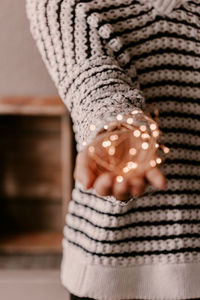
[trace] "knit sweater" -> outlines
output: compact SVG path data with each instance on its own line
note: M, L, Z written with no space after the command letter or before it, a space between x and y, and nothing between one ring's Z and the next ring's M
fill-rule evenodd
M114 196L99 197L93 188L87 190L76 180L66 219L63 242L63 258L61 268L61 279L64 286L75 295L107 300L134 299L179 299L200 298L200 147L200 0L172 0L27 0L27 13L31 26L31 31L44 61L61 97L71 114L78 152L84 148L84 143L92 141L100 128L119 113L127 113L137 108L144 110L156 106L159 111L159 127L162 132L166 146L170 148L170 154L161 168L168 181L166 190L155 190L149 185L144 194L139 197L133 197L125 202L118 201ZM92 123L95 131L89 130Z

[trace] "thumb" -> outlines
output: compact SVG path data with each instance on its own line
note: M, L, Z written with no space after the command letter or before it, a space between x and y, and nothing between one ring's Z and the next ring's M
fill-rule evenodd
M165 189L166 187L166 178L162 173L159 168L155 167L150 169L146 172L146 174L145 175L147 180L155 187L158 189Z

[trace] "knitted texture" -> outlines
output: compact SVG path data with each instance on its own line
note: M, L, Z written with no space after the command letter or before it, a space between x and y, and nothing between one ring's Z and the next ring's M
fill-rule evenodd
M36 41L45 63L57 87L61 97L71 113L78 151L83 150L83 142L89 143L96 134L96 131L90 132L90 124L97 125L101 128L112 115L113 119L119 112L129 113L135 108L144 108L144 100L140 91L136 89L133 79L129 77L112 54L108 55L103 41L96 28L89 28L89 24L87 18L88 11L95 7L101 7L101 3L97 4L93 3L86 3L79 1L58 1L60 0L40 1L31 0L27 2L27 8L28 16L31 21L31 31ZM103 30L101 34L106 34ZM109 103L109 111L107 107Z
M61 97L71 113L78 151L82 149L82 141L91 141L97 133L89 131L89 125L93 124L100 128L109 117L114 117L119 113L127 113L136 108L149 109L154 105L159 109L159 124L165 143L171 151L169 156L161 168L168 181L167 189L159 191L149 185L144 195L132 198L126 202L117 201L115 196L99 197L92 188L87 192L77 181L74 187L64 230L64 243L83 254L89 264L111 267L131 267L153 265L200 263L200 139L199 135L200 125L200 1L161 0L107 0L27 0L27 13L30 20L31 30L43 59L59 91ZM82 296L90 296L90 294L81 294L81 286L76 293ZM123 291L124 299L130 297ZM72 262L65 269L73 267ZM139 295L133 292L131 296ZM71 284L66 283L69 289Z

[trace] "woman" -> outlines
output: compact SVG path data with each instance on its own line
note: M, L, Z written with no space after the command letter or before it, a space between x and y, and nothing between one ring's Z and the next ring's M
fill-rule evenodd
M132 299L187 299L200 297L199 275L200 271L200 216L199 203L200 155L199 151L200 109L200 0L106 0L27 0L27 11L31 26L31 31L48 69L57 87L61 97L71 113L78 151L75 173L76 180L66 220L63 243L63 258L61 270L61 279L63 284L75 298L84 297L109 300ZM97 177L85 150L85 145L93 141L104 125L112 121L119 114L130 114L134 110L148 108L153 104L159 109L159 125L165 139L165 144L171 148L171 155L160 168L153 168L142 177L133 178L120 184L113 180L113 176L109 172ZM145 184L147 180L157 189L150 195L151 186L147 187L144 195ZM168 185L164 190L166 176Z

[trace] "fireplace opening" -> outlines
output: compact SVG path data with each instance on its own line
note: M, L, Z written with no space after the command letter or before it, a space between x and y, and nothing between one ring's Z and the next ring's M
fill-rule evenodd
M35 267L42 264L48 267L56 266L60 263L62 248L62 244L64 220L71 194L71 183L70 178L72 171L71 146L71 125L66 110L60 103L55 100L56 105L62 106L62 110L56 111L54 105L54 110L49 110L53 102L46 99L44 101L46 110L42 109L43 113L33 113L33 108L29 111L23 114L19 113L24 106L18 105L17 113L5 113L0 116L0 231L0 267L6 268L24 265L28 267ZM35 260L37 256L39 263Z

